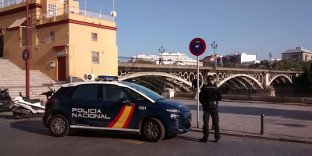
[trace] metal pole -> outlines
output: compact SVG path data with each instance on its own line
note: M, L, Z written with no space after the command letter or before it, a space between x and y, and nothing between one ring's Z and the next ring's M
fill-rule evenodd
M200 89L199 78L199 56L197 56L197 95L196 93L197 99L197 128L199 128L199 89L200 91L199 87Z
M114 5L115 1L116 0L112 0L113 6L113 14L115 11L115 3ZM115 18L113 15L113 21L114 23L114 18Z
M87 2L84 2L84 10L85 8L84 12L84 16L86 16L86 6Z
M260 134L263 135L264 133L264 114L261 114L261 129Z
M29 5L28 0L26 0L26 49L28 49L29 50L29 54L30 56L29 42ZM29 82L30 81L29 78L30 80L29 75L29 59L27 59L26 62L26 97L28 98L30 97L29 92L30 85Z
M99 18L101 19L102 10L102 6L101 5L100 12Z
M214 63L213 61L214 65L213 65L215 69L217 65L216 59L216 55L215 50L216 50L218 46L214 40L212 44L211 45L211 46L214 52Z

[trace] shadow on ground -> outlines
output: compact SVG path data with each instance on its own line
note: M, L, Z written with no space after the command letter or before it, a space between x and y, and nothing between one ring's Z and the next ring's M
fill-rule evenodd
M115 131L93 130L76 129L72 129L70 132L70 136L89 137L105 138L120 139L127 139L139 141L146 141L141 136L136 133L122 132ZM41 119L42 118L31 118L30 120L26 119L17 120L14 122L10 123L11 127L16 129L28 132L43 135L50 136L52 137L49 132L49 129L43 126ZM168 139L172 139L170 138L165 138Z

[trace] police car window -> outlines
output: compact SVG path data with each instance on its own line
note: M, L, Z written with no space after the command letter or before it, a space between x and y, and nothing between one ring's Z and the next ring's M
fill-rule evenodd
M147 99L140 94L128 88L125 89L135 101L146 101Z
M77 88L73 94L72 98L78 99L91 100L97 100L98 98L98 85L96 84L89 84L87 85L82 85Z
M103 97L103 101L107 101L118 102L124 99L129 99L129 98L122 87L117 86L113 85L103 85L102 90Z
M145 95L151 99L155 101L160 100L158 99L163 99L163 97L153 91L142 86L136 84L123 81L121 82L119 83L121 83L130 87L130 88L134 88L137 91Z
M61 87L57 92L53 94L53 97L58 97L59 98L64 97L68 97L71 92L76 88L74 87Z

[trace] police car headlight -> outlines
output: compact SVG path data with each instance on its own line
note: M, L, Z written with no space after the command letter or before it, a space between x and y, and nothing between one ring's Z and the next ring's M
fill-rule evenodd
M178 114L172 114L169 116L173 119L179 119L180 117L180 115Z
M171 113L179 113L180 111L176 109L167 109L165 110Z

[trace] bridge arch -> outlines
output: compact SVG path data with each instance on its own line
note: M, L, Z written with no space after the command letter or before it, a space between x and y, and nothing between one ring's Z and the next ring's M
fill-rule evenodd
M145 76L161 76L170 78L180 81L190 87L192 87L192 83L178 76L173 75L168 73L162 72L136 72L138 73L134 73L121 76L117 79L119 79L119 81L121 81L133 78Z
M291 78L288 76L284 74L279 74L277 75L276 75L269 81L268 85L271 85L274 81L275 80L280 77L284 77L285 78L291 83L293 83Z
M255 78L249 75L245 74L235 74L231 75L227 77L220 81L217 85L219 87L225 83L226 82L230 80L230 79L244 77L248 78L252 80L262 89L263 89L263 87L259 81Z

